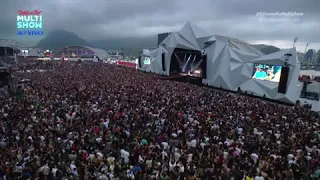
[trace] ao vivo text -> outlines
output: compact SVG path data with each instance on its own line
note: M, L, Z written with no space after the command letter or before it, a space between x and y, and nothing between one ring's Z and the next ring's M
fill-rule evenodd
M28 30L24 30L22 31L17 31L17 34L15 35L31 35L38 36L43 35L43 31Z

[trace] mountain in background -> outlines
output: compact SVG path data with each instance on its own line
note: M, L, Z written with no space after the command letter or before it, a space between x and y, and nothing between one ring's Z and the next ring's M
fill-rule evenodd
M35 47L38 48L43 49L56 50L62 48L66 46L74 45L83 46L90 46L89 43L82 39L78 37L75 33L66 31L64 30L55 30L51 32L46 36L46 37L38 42Z
M138 56L141 49L146 48L153 48L157 47L157 36L148 36L150 37L146 37L140 38L142 37L132 38L110 38L102 40L98 40L88 41L91 46L97 48L106 50L111 51L122 51L124 54L124 56Z
M280 48L270 45L260 44L256 44L258 45L251 45L254 47L260 50L265 54L270 54L280 51Z
M75 33L62 30L56 30L49 33L46 37L41 40L36 44L35 48L55 50L62 48L66 46L74 45L81 46L87 46L107 50L111 50L124 51L124 56L138 56L138 55L142 48L152 48L156 47L157 43L157 36L152 36L140 38L110 38L102 40L95 40L87 42L87 41L78 37Z
M94 47L102 49L115 50L120 50L123 48L127 49L128 48L153 48L157 46L157 36L150 36L148 37L127 38L109 38L102 40L98 40L88 41L88 43Z

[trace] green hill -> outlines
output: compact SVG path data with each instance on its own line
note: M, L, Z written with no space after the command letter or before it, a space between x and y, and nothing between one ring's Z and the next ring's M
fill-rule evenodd
M86 41L80 38L75 34L74 33L63 30L57 30L50 32L46 37L38 42L35 47L37 48L54 50L57 49L63 48L63 47L71 45L86 46L91 46Z

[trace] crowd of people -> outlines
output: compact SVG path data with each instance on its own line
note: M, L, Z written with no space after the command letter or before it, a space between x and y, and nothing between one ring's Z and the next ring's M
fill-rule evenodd
M29 83L19 89L21 95L1 100L0 107L0 178L5 179L85 179L103 179L172 180L195 179L211 180L226 179L267 180L316 179L320 178L320 149L319 145L320 135L319 117L307 109L299 106L289 107L241 95L185 83L159 79L157 75L138 72L135 69L100 63L54 62L49 66L45 66L47 71L20 72L15 74L16 78L30 79Z
M7 66L10 66L15 64L15 59L12 57L4 57L0 56L0 64Z

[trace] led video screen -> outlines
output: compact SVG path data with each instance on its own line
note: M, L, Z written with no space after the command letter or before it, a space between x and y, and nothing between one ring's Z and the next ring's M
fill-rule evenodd
M146 65L150 65L150 57L145 57L144 60L144 64Z
M280 80L282 68L282 66L277 65L259 64L254 64L254 67L252 77L253 79L266 80L266 81L279 82Z

